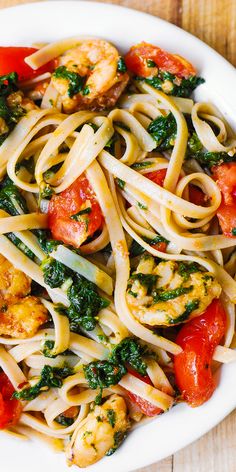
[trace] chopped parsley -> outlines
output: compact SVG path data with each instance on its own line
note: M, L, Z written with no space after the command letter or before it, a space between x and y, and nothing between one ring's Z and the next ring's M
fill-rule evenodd
M176 135L177 129L176 120L171 112L166 116L159 116L150 123L147 130L151 135L156 142L157 148L161 150L167 150L174 146Z
M124 440L127 435L125 431L119 430L121 431L117 431L114 435L114 446L107 451L106 456L109 456L113 454L121 444Z
M81 210L77 213L73 215L70 216L70 218L76 221L81 221L81 218L80 218L82 215L89 214L91 213L92 209L91 207L87 207L87 208Z
M83 88L82 93L82 95L86 96L87 95L90 93L90 89L88 85L87 85Z
M63 383L63 379L73 374L73 369L66 365L60 368L58 367L52 367L48 365L45 365L42 370L38 381L33 387L24 388L18 392L14 392L13 397L21 400L25 400L29 401L35 398L44 391L48 391L51 388L61 388Z
M119 57L117 64L117 71L121 73L125 73L127 70L127 69L124 58L123 57Z
M156 63L152 60L151 59L147 59L147 67L150 68L157 67Z
M68 82L68 96L71 98L75 95L83 90L84 80L84 78L77 73L69 70L64 66L60 66L54 71L53 75L55 78L59 78L66 79Z
M143 247L138 243L134 240L133 240L130 248L129 251L131 257L135 257L140 255L144 253L146 251L144 247ZM163 242L167 244L168 244L169 241L161 235L157 235L154 239L151 240L145 237L142 239L150 245L154 245Z
M155 88L162 91L167 94L175 96L189 98L194 90L201 84L206 81L202 78L194 75L187 78L181 78L174 75L169 72L159 70L157 75L153 77L149 78L140 77L136 77L136 80L143 81ZM166 83L171 86L167 90ZM153 67L152 65L147 67Z
M144 274L140 272L141 273L136 273L132 274L129 280L128 287L129 289L132 285L131 286L132 282L136 280L140 282L140 284L144 286L148 289L147 294L150 294L153 289L156 285L157 280L158 276L154 274Z
M192 263L188 263L180 262L178 265L178 272L184 280L185 281L187 281L192 273L199 272L200 270L200 268L197 263L193 262Z
M190 293L193 289L193 287L192 285L188 287L182 287L182 286L175 289L169 290L164 291L160 289L153 292L153 297L154 303L156 303L162 301L166 301L174 299L184 294Z
M103 298L98 294L96 285L93 282L89 281L81 275L77 274L73 278L73 283L67 292L68 297L71 304L69 308L65 312L69 319L70 323L70 327L71 331L78 332L81 326L84 330L90 331L95 328L97 320L96 318L99 311L109 305L109 301Z
M152 164L152 162L148 161L144 161L142 162L138 162L134 163L131 167L132 167L132 169L140 170L146 168L146 167L150 167Z
M119 364L124 364L124 365L128 363L132 368L142 375L145 375L147 367L145 362L143 361L142 356L144 352L144 348L140 345L136 339L131 337L127 337L122 340L118 345L116 345L112 352L110 357L112 361L116 364L121 365Z
M188 319L190 314L199 307L199 301L198 299L194 299L194 300L187 302L185 306L185 310L181 315L176 318L170 318L169 320L169 324L176 324L181 323L187 320Z
M117 178L116 181L119 188L123 190L125 186L125 181L124 181L121 179Z
M101 361L95 361L83 366L84 373L86 378L88 382L89 387L94 390L95 389L100 389L100 393L96 396L95 403L100 404L102 400L102 393L103 389L114 385L118 384L121 379L127 372L127 370L125 366L121 364L116 366L111 360L103 360Z
M236 153L234 156L230 156L225 152L212 152L204 150L204 148L196 133L194 131L189 138L188 141L186 154L186 158L192 158L196 159L199 163L205 167L210 168L215 165L219 165L225 162L231 162L236 160Z
M116 421L116 413L113 409L109 409L107 410L106 410L108 421L112 427L113 428L114 428Z

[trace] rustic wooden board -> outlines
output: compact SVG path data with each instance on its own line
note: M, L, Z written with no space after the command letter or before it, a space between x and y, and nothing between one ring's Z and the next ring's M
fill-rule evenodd
M236 0L117 0L96 0L125 6L150 13L178 25L201 39L214 48L236 66ZM172 456L158 463L144 469L140 469L136 472L236 472L236 410L219 425L198 441ZM26 0L0 0L0 8L26 3ZM36 1L37 0L29 0L28 3Z

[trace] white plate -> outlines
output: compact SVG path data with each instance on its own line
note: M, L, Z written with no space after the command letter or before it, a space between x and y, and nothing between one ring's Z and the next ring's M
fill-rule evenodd
M77 2L70 1L58 2L53 1L20 6L0 11L0 45L29 45L37 41L43 42L81 34L94 35L108 39L114 43L124 52L132 45L144 39L188 58L198 68L200 75L206 79L206 83L199 88L196 95L198 99L214 102L224 113L232 125L236 126L236 76L235 69L217 53L199 40L175 26L157 18L132 10L111 5L81 1ZM168 456L199 438L218 423L236 407L236 364L222 367L219 373L219 385L210 401L195 410L184 404L176 406L172 410L132 432L118 451L112 456L87 469L90 472L126 472L151 464ZM49 471L66 472L65 458L63 454L56 454L41 443L25 442L11 438L1 433L1 472L36 472Z

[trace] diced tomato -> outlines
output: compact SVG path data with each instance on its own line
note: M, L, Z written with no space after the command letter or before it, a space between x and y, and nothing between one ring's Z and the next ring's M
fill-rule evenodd
M217 211L217 216L219 220L220 225L223 232L225 236L231 237L236 236L236 162L232 162L230 163L226 163L212 168L213 177L221 191L222 195L222 201L220 206Z
M236 200L234 205L226 205L223 201L220 206L217 210L217 216L222 230L224 235L228 237L232 237L236 236Z
M14 392L14 388L7 376L3 371L0 374L0 429L4 429L11 426L15 425L18 421L21 414L22 409L22 405L20 401L16 399L12 398Z
M190 184L189 187L189 198L190 202L200 206L206 206L206 205L208 198L199 187Z
M208 307L204 313L185 324L180 330L176 339L176 343L182 347L183 351L174 357L174 366L176 383L184 399L193 407L199 406L209 399L215 390L215 384L212 373L211 368L213 353L216 347L220 342L225 334L226 330L226 314L219 300L214 300Z
M179 77L189 78L188 77L196 74L196 70L190 62L180 56L169 53L158 47L145 42L132 46L125 58L126 65L128 69L135 74L142 77L151 77L157 73L156 67L163 71L167 71ZM151 61L154 63L152 67Z
M86 176L83 173L72 185L58 195L53 195L49 203L48 216L48 223L54 239L79 248L83 242L96 231L100 228L103 222L103 216L99 204ZM77 214L89 206L89 212L76 217L74 216Z
M8 74L12 72L17 72L19 81L28 80L49 71L52 72L54 68L54 62L52 61L48 63L36 70L33 70L30 66L25 63L24 59L28 56L32 54L38 50L30 47L0 47L0 75L4 75Z
M159 242L155 244L151 244L152 247L157 250L161 252L166 252L167 244L168 243L163 242Z
M236 205L236 162L231 162L229 163L225 163L218 166L214 166L212 169L213 177L221 191L224 201L225 205L232 205L234 202Z
M155 171L154 171L143 175L147 178L151 180L155 183L163 187L164 182L167 171L167 169L162 169Z
M143 414L150 417L155 416L161 413L163 411L158 407L139 396L127 390L127 394L130 400L137 405ZM128 367L128 369L129 373L137 378L150 385L153 385L148 375L143 376L134 370Z

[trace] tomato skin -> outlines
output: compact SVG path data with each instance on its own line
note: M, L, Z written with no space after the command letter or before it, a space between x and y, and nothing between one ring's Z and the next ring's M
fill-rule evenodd
M139 76L146 78L157 74L157 70L156 67L148 67L147 60L152 60L160 70L169 72L180 77L187 78L192 75L196 75L196 69L185 59L180 56L175 55L171 54L157 46L144 42L133 46L132 46L128 52L125 57L126 66L130 71Z
M217 210L217 216L222 230L224 234L228 237L233 237L232 231L236 226L236 162L232 162L230 163L225 163L218 166L214 166L212 169L213 177L221 191L222 195L222 201L220 206Z
M160 185L162 188L163 186L167 171L167 169L161 169L145 174L144 175L144 176L158 185Z
M24 61L25 58L30 55L37 51L37 49L29 47L0 47L0 75L4 75L8 74L12 72L17 72L19 81L28 80L49 71L50 72L54 69L54 65L53 61L48 63L36 70L34 70L28 65Z
M226 205L223 201L220 206L217 210L217 216L222 230L224 235L228 237L235 237L235 234L232 234L232 230L236 227L236 200L234 205Z
M83 174L72 183L72 185L58 195L53 195L49 203L48 216L48 222L53 238L76 247L80 247L83 242L97 230L100 228L103 222L103 216L99 204L87 178ZM91 207L91 212L87 214L79 221L71 219L71 216L79 212L81 208L89 199Z
M206 206L207 199L208 199L207 197L199 187L190 184L189 187L189 200L190 202L200 206Z
M4 429L10 426L15 425L18 421L23 407L20 401L16 399L11 398L14 392L14 388L7 376L3 371L0 374L0 429Z
M214 166L212 169L213 177L221 191L224 201L226 205L231 205L236 202L236 162L232 162L228 163L225 163L218 166Z
M180 330L176 339L176 343L182 347L183 351L174 357L174 366L176 383L185 401L193 407L199 406L209 399L215 390L215 385L211 370L211 365L213 353L216 347L220 342L226 331L226 314L219 300L215 299L208 307L204 313L185 324Z
M138 406L142 413L146 415L147 416L152 417L157 415L161 413L163 411L158 407L139 396L127 390L127 394L130 400ZM128 367L128 369L129 373L137 378L150 385L153 385L148 375L143 376L134 370Z

